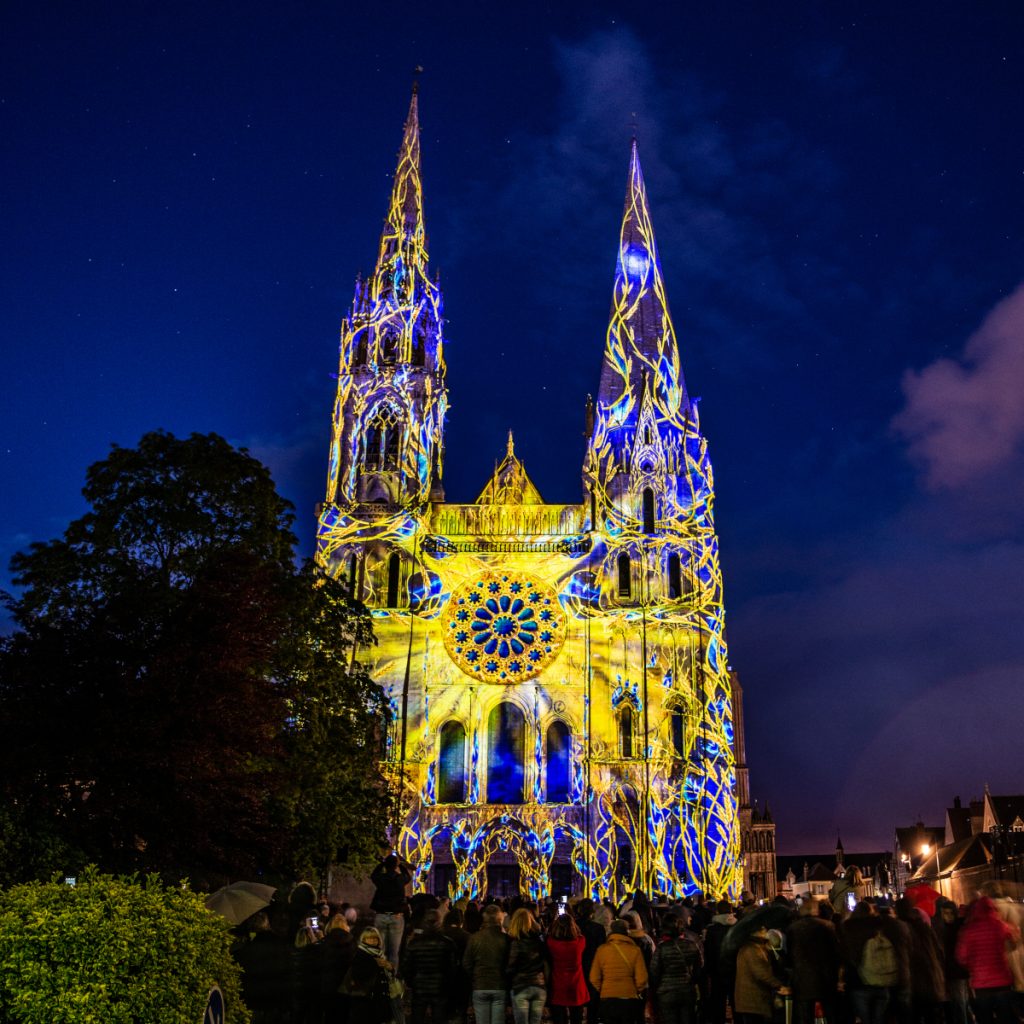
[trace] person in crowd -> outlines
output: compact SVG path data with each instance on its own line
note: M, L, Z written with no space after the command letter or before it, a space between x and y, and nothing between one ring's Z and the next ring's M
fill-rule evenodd
M295 1024L319 1024L323 1017L321 982L322 966L321 931L310 923L311 919L297 931L293 944L293 1003L292 1018Z
M394 970L390 960L385 956L383 939L376 927L368 927L362 931L350 966L343 980L341 988L348 1001L348 1024L402 1024L401 1007Z
M617 920L612 922L607 939L597 951L590 972L590 980L599 997L599 1013L601 1024L636 1024L637 1007L647 988L648 974L641 951L629 937L626 922Z
M894 908L885 906L879 916L881 933L892 945L898 966L899 978L897 983L890 988L889 1012L897 1024L912 1024L912 988L910 972L910 933L907 924L895 915Z
M645 929L639 913L632 909L622 916L627 925L629 938L638 946L644 958L645 964L649 972L651 960L655 950L655 945L654 941Z
M956 942L963 924L956 905L952 900L942 898L937 901L935 914L932 923L942 954L945 989L944 1011L946 1024L967 1024L970 993L968 972L956 958Z
M722 956L722 945L729 930L737 922L731 904L726 901L719 901L715 906L711 921L705 930L703 948L704 957L702 1017L705 1024L725 1024L728 1006L732 1005L735 976L735 961Z
M481 910L478 904L474 901L470 901L467 905L464 914L464 928L469 936L480 930L483 923L483 918Z
M508 934L511 941L507 973L511 995L515 1024L540 1024L546 999L545 947L541 939L540 927L531 909L522 905L512 916L508 929Z
M403 953L400 975L411 992L411 1024L424 1024L429 1015L432 1024L448 1024L450 999L453 992L456 973L457 953L455 945L441 930L441 915L439 909L429 909L423 912L420 922L421 927L413 934Z
M325 1024L347 1024L348 1014L348 999L340 992L341 986L355 953L356 945L344 913L339 912L331 916L324 931L324 938L320 948L321 960L320 988Z
M243 999L252 1013L253 1024L287 1024L290 1014L292 995L292 954L288 941L273 931L267 913L262 911L250 918L251 938L235 950L235 958L242 970L241 986Z
M899 981L899 967L895 951L887 937L882 934L882 923L871 903L861 900L840 927L839 933L843 972L844 986L853 1014L864 1024L883 1024L890 1001L890 991Z
M572 915L566 912L556 915L549 929L546 945L551 966L549 989L549 1003L553 1024L583 1024L583 1008L590 1000L590 993L585 980L584 969L584 956L586 948L586 940Z
M671 911L662 921L662 940L655 949L650 964L650 986L659 1024L693 1024L695 1013L695 1000L697 989L697 980L703 966L703 958L700 946L685 934L682 917Z
M585 983L587 984L591 1003L595 1008L597 1004L597 993L590 984L589 979L591 966L596 953L607 937L605 929L602 924L594 919L595 905L592 899L585 897L578 901L574 908L574 912L579 930L585 941L582 963Z
M469 938L463 960L463 965L471 980L473 1005L476 1024L504 1024L506 991L506 970L508 962L510 941L502 927L504 913L498 904L490 904L484 910L480 929Z
M606 903L603 903L595 909L593 917L594 922L603 928L604 934L602 945L610 932L610 927L615 918L615 913L613 908Z
M910 1017L913 1024L943 1024L944 1013L942 1005L945 995L945 980L942 961L942 951L937 938L925 913L904 897L897 901L896 908L897 918L906 926L908 941L908 968L910 987Z
M1001 919L993 902L988 896L981 896L971 906L967 920L960 931L956 945L956 958L968 971L970 985L974 993L973 1008L977 1024L1011 1024L1015 1019L1013 1000L1013 978L1007 955L1007 945L1020 942L1020 932Z
M389 852L374 869L370 876L376 890L369 906L375 913L374 926L383 938L386 956L397 970L401 942L405 924L406 887L412 879L407 865L401 864L397 856Z
M813 1024L815 1017L815 1003L820 1001L828 1024L836 1021L838 983L841 960L838 937L832 923L818 916L816 900L807 899L801 904L798 918L786 929L787 945L792 966L792 983L796 1024Z
M464 1024L471 997L471 988L470 979L463 965L463 959L470 936L464 927L464 911L456 906L448 910L443 920L443 933L454 943L457 961L451 995L451 1010L455 1024Z
M791 991L773 969L773 955L769 947L768 929L762 927L755 930L737 952L734 1000L734 1009L742 1024L762 1024L772 1018L774 997L789 995Z

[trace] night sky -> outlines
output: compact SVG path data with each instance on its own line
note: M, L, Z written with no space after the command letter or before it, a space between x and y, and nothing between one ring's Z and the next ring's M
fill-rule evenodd
M731 658L744 683L753 794L773 808L781 851L830 850L840 830L847 850L889 846L894 825L939 822L952 797L1024 791L1019 743L1024 723L1024 11L1019 3L737 4L635 4L140 4L8 4L0 53L2 396L0 407L0 563L32 541L54 537L85 508L80 493L87 465L152 429L219 432L269 463L281 491L296 504L302 553L312 553L315 502L322 499L339 327L358 271L372 268L415 65L422 64L423 173L430 252L445 292L450 399L445 486L450 500L473 500L513 428L518 453L547 501L579 501L584 397L598 385L633 118L689 392L699 396L714 467Z

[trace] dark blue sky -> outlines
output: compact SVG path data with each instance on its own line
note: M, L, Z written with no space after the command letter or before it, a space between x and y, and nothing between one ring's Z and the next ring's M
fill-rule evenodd
M79 492L87 465L152 428L219 432L265 459L296 508L303 551L312 550L313 504L322 497L338 330L358 270L372 267L414 66L422 63L421 111L427 225L446 300L450 398L446 489L453 500L475 498L511 426L531 475L547 500L578 500L584 396L597 388L633 115L688 386L698 396L715 467L731 653L745 686L753 792L776 812L781 849L830 848L839 829L848 848L888 846L893 825L940 818L954 794L1024 790L1019 751L1024 717L1024 133L1024 12L1019 4L927 4L679 4L656 16L652 5L306 4L24 4L6 11L0 63L3 397L0 407L0 562L31 541L55 536L84 508Z

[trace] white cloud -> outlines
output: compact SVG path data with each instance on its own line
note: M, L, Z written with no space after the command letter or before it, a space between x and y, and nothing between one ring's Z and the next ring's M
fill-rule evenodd
M911 456L924 467L927 483L932 489L961 487L1012 463L1024 438L1024 284L1009 296L996 305L966 344L961 359L941 358L919 371L907 371L902 382L907 404L894 421L894 428L907 440Z

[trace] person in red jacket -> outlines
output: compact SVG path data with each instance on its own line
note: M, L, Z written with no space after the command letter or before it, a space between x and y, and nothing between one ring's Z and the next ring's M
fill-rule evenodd
M549 984L549 1003L553 1024L566 1024L567 1016L570 1024L582 1024L584 1006L588 1003L590 996L583 969L583 958L586 941L572 915L566 912L558 915L552 923L546 943L551 965L551 972Z
M977 1024L1013 1024L1015 1017L1013 1006L1012 977L1007 958L1007 943L1020 942L1020 933L1001 919L991 898L982 896L973 905L967 922L960 931L956 945L956 959L968 970L971 987L974 993L974 1010Z

